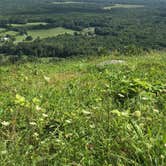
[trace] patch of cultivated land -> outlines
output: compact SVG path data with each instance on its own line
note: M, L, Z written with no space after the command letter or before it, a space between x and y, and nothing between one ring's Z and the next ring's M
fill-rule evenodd
M143 5L137 5L123 4L115 4L111 6L107 6L103 8L106 10L110 10L116 8L127 8L125 9L129 8L127 9L134 8L142 8L145 6Z
M64 60L57 62L48 62L52 60L43 59L38 62L29 62L18 65L0 66L0 161L1 165L34 165L43 165L44 162L47 165L87 165L91 166L112 165L148 165L146 166L159 165L164 166L166 162L165 157L166 135L165 131L166 125L166 63L166 52L154 52L137 57L117 56L111 55L107 56L72 59ZM109 62L119 62L122 61L126 63L106 63Z
M19 33L15 31L8 31L4 29L4 30L0 32L0 36L7 36L5 35L15 36Z
M39 30L41 29L37 30L29 30L27 31L28 35L32 36L34 40L35 39L38 37L42 38L46 38L55 36L67 33L69 34L73 34L75 32L72 30L60 27L57 28L45 29ZM0 32L0 36L10 35L16 38L16 42L20 42L24 40L25 38L25 36L24 35L20 35L18 32L12 31L6 31L3 33Z
M4 28L0 28L0 33L4 32L6 29Z
M84 4L85 2L71 1L64 1L60 2L54 2L52 3L56 5L63 4Z
M60 27L57 28L46 29L40 30L30 30L28 31L28 35L32 36L34 38L41 37L39 38L44 38L51 37L66 33L71 34L72 34L75 32L72 30Z
M47 23L43 22L33 22L33 23L19 24L11 24L12 27L25 27L34 26L43 25L47 25Z

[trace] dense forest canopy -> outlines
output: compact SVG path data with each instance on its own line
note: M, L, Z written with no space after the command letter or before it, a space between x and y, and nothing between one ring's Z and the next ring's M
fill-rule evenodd
M142 49L165 49L166 45L166 0L95 0L37 0L0 0L0 54L20 55L23 54L42 57L49 56L67 57L75 55L100 54L117 49L123 49L127 46L134 46L139 47ZM56 28L61 28L63 28L59 34Z

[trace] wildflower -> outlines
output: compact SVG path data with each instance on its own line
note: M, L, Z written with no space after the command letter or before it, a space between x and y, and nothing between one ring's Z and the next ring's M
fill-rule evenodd
M82 113L85 115L90 115L91 113L91 112L84 110L82 110Z
M44 113L41 115L46 118L48 117L48 115Z
M39 135L36 131L33 135L34 137L38 137Z
M27 82L28 78L28 77L26 76L24 77Z
M36 108L37 111L41 111L43 109L37 105Z
M145 101L149 99L145 97L142 97L142 101L143 100Z
M39 99L35 97L36 98L32 98L34 99L32 100L34 104L39 104L40 102L40 100Z
M66 123L71 124L72 123L71 120L65 120Z
M54 140L58 143L59 143L63 142L59 139L56 139Z
M146 143L146 147L149 149L153 148L152 147L152 145L148 143Z
M95 99L96 102L98 102L102 101L102 99L98 97L98 98Z
M120 117L121 116L121 112L118 110L112 110L111 113Z
M14 112L14 111L11 107L9 110L11 113Z
M129 114L126 110L125 112L121 112L121 115L124 117L128 117L129 115Z
M133 116L137 117L137 118L141 117L141 112L139 111L135 111L133 114Z
M24 97L18 94L16 94L16 98L15 102L16 104L20 104L21 106L25 106L24 105L26 101Z
M127 126L126 126L128 130L131 130L132 128L131 124L127 124Z
M42 118L38 119L42 122L45 120Z
M140 123L140 125L139 126L143 128L145 125L144 123Z
M97 107L93 106L93 108L92 106L93 110L96 110L100 107Z
M107 88L110 88L110 85L109 84L105 84L106 89Z
M160 155L161 159L164 159L166 157L164 155Z
M153 109L153 112L158 113L159 113L159 110L155 109Z
M88 126L93 129L96 127L94 126L96 125L92 124Z
M34 126L38 125L34 122L30 122L29 124L33 126Z
M71 133L69 133L65 135L66 138L70 138L74 135Z
M118 96L122 98L126 97L124 95L119 93Z
M2 125L6 127L10 125L10 122L4 121L0 123L2 124Z
M46 142L45 141L41 141L40 144L45 144Z
M2 156L3 155L7 154L7 152L8 151L4 150L2 151L1 152Z
M49 83L50 82L50 78L46 76L44 76L44 80Z

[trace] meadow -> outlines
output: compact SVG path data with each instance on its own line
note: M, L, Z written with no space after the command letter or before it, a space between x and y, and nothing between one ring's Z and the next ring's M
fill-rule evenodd
M0 162L2 166L7 165L63 165L73 166L84 165L89 166L128 165L143 166L156 165L165 166L166 162L166 117L165 119L166 111L166 73L166 52L150 52L138 57L127 56L123 56L116 53L109 55L98 57L75 58L58 60L49 58L39 59L32 62L17 63L0 67Z
M58 28L43 29L31 30L27 30L27 34L31 36L33 39L33 40L39 37L42 39L44 38L53 37L63 34L67 33L68 34L72 34L75 32L72 30L60 27L56 27ZM20 35L18 32L14 31L9 31L4 29L1 31L0 29L0 36L3 36L10 35L16 39L15 42L16 43L24 41L26 37L24 36L26 35ZM31 23L26 25L17 24L13 25L16 27L17 26L21 27L28 26L32 25ZM35 25L39 24L37 23L38 24L33 23L33 25Z
M34 38L40 37L41 38L46 38L55 36L67 33L69 34L73 34L75 32L72 30L60 27L57 28L55 28L40 30L41 29L37 30L31 30L27 31L29 35L33 37Z
M55 5L61 5L62 4L63 5L63 4L84 4L85 2L82 2L80 1L79 3L78 1L62 1L60 2L60 1L59 2L58 1L57 2L52 2L52 4L55 4ZM87 3L87 2L86 2Z
M143 5L139 5L125 4L115 4L111 6L107 6L103 8L106 10L111 10L115 8L122 8L127 9L138 8L142 8L145 6Z
M0 28L0 33L5 31L5 28Z
M47 25L47 23L43 22L30 22L32 23L20 24L9 24L13 27L24 27L24 28L32 26L45 25Z
M5 27L1 32L0 30L0 36L4 36L8 35L15 36L18 34L16 31L9 31L11 30L7 31L6 31Z

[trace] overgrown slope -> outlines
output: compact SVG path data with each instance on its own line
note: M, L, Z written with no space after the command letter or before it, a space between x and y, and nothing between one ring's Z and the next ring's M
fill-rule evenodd
M0 161L1 165L72 165L87 165L92 166L111 165L165 165L166 161L165 157L166 153L166 111L166 62L166 52L161 53L152 53L139 57L107 56L82 59L71 59L53 63L45 61L42 63L30 63L0 67ZM111 61L116 59L124 60L122 61Z

